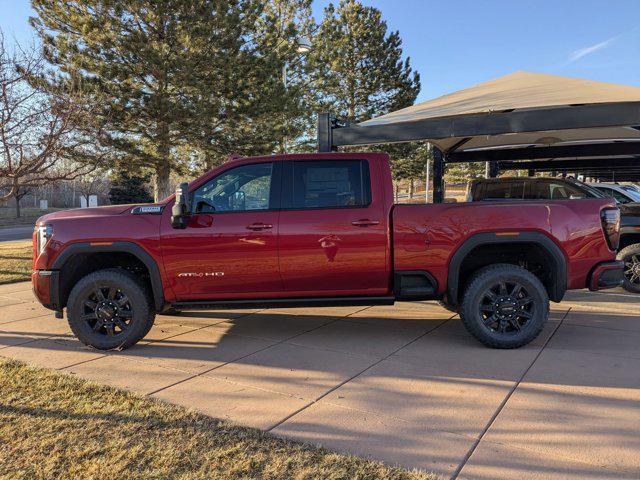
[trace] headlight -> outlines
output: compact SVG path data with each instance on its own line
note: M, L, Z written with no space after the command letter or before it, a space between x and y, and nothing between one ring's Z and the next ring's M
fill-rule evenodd
M35 229L37 233L37 239L36 250L38 255L40 255L44 249L48 241L53 235L53 225L36 225Z

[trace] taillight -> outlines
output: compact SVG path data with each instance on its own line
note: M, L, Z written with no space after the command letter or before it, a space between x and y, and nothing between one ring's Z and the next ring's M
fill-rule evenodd
M601 218L602 226L609 248L614 251L618 249L620 237L620 210L617 208L606 208L601 211Z

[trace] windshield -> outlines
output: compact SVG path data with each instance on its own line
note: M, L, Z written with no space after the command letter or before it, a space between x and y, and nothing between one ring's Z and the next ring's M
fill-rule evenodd
M585 183L575 179L567 179L569 182L574 184L585 191L589 197L602 198L607 198L607 195Z
M629 197L635 202L640 202L640 192L639 192L635 190L626 189L625 187L625 194Z

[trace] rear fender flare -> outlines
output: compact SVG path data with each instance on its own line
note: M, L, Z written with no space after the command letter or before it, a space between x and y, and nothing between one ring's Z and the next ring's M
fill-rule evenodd
M482 245L514 243L535 243L544 249L549 255L554 265L555 282L548 291L550 299L557 302L561 301L567 289L567 263L566 258L559 246L543 233L526 231L513 236L501 236L496 234L500 232L488 232L475 234L465 241L454 253L449 264L448 271L447 296L449 303L457 304L460 268L467 255L475 248Z

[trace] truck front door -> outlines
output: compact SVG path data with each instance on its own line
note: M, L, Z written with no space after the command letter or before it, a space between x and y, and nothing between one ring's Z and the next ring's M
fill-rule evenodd
M281 292L283 287L278 267L277 245L278 225L278 211L280 196L279 162L260 162L231 168L214 177L192 192L191 203L193 212L187 229L174 231L168 223L163 221L162 234L162 247L166 275L178 300L213 299L232 295L256 297L256 292Z
M381 194L371 188L371 172L375 164L366 160L349 160L299 160L283 162L283 195L279 226L280 248L280 269L286 291L293 296L313 295L318 296L382 295L389 292L388 251L388 221Z

